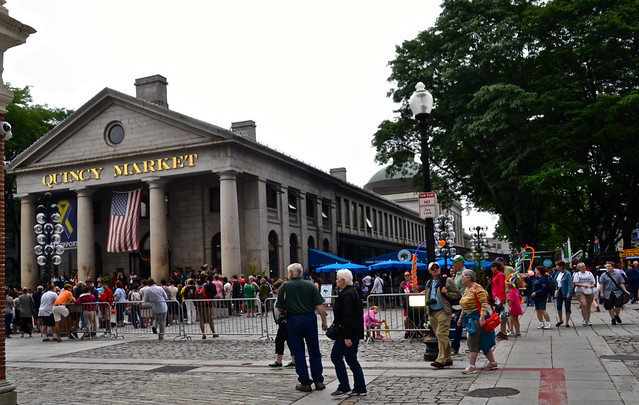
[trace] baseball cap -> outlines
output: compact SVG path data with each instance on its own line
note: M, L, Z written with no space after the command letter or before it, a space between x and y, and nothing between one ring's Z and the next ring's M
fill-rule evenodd
M460 261L464 262L466 261L464 257L460 255L456 255L450 260L455 261Z
M495 260L495 261L500 262L506 262L506 260L502 257L497 257Z

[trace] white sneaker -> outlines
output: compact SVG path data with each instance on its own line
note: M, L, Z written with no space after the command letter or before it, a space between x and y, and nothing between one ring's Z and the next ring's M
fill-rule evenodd
M549 323L548 323L544 325L543 328L544 329L552 329L552 325Z
M583 320L582 322L582 326L587 326L588 324L587 320Z
M540 322L537 328L537 329L541 329L544 328L544 324L541 322Z
M584 321L586 322L586 326L592 326L592 325L589 320Z

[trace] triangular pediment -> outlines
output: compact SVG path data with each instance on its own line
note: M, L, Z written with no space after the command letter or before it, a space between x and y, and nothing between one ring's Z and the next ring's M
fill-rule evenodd
M11 162L8 171L65 164L67 162L90 162L134 154L151 153L155 151L206 144L231 138L237 135L227 130L183 115L140 99L123 94L106 88L51 131L33 144ZM124 129L124 137L120 143L114 144L108 141L107 132L116 123Z

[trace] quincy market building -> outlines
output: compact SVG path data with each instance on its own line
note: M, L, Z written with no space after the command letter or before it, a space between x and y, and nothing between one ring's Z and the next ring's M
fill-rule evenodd
M9 164L8 172L17 176L17 196L20 200L20 259L11 258L19 264L21 284L33 288L40 280L40 271L34 252L36 207L48 191L61 206L65 253L57 273L78 271L79 280L118 270L152 276L158 281L177 268L199 268L205 262L220 269L224 275L259 273L268 269L271 277L283 277L290 262L301 262L305 267L309 265L309 252L323 252L347 258L355 262L393 250L416 247L425 238L424 225L416 212L374 193L347 182L345 169L333 169L329 174L257 142L254 121L235 122L229 130L171 111L168 107L165 77L157 75L136 80L136 97L105 88L55 128L33 144ZM128 191L142 188L139 252L107 253L106 247L112 195L114 191Z

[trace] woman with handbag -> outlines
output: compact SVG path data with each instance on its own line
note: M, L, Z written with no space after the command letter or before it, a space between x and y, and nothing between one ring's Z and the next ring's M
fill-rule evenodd
M536 277L532 283L532 295L539 324L538 329L551 329L550 317L546 309L547 300L549 291L549 282L547 274L547 268L542 265L536 267L535 271Z
M470 353L469 365L461 372L464 374L470 374L475 373L480 369L475 366L479 350L481 349L488 361L480 370L493 370L497 369L498 365L494 357L493 350L495 343L495 335L494 328L500 324L498 315L494 325L488 328L486 319L487 311L489 305L488 294L486 290L476 282L476 275L474 271L470 270L463 270L461 281L466 287L464 294L461 298L459 303L462 308L462 315L458 321L458 325L463 325L468 333L468 337L467 342ZM491 330L486 331L484 327Z
M625 279L620 273L616 271L611 263L605 263L606 271L599 277L600 287L600 296L603 301L604 309L608 310L611 317L611 321L612 325L622 324L622 322L619 315L623 307L629 300L630 294L627 290L625 284Z
M351 271L346 269L337 270L336 281L339 292L334 305L334 324L341 329L340 335L335 339L331 354L331 360L335 367L335 371L339 382L338 388L330 395L337 397L348 395L361 396L367 395L366 385L362 369L357 357L359 343L364 337L364 326L362 302L357 292L353 287L353 277ZM354 383L352 393L344 361L344 359L353 373Z

